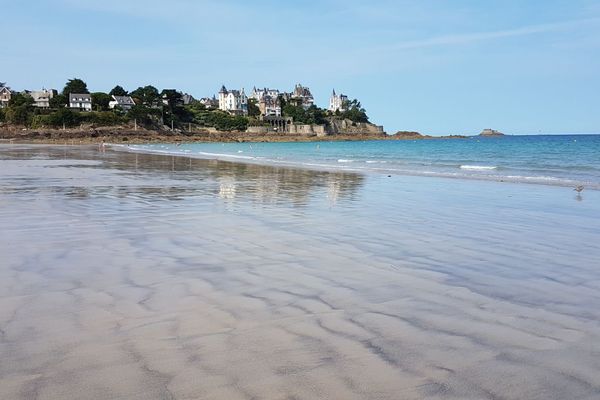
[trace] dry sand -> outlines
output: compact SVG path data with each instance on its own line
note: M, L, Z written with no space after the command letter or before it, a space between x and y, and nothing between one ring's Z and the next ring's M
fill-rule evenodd
M600 399L600 192L589 192L578 202L567 188L300 170L109 151L99 152L97 147L69 147L0 145L0 399L503 399Z

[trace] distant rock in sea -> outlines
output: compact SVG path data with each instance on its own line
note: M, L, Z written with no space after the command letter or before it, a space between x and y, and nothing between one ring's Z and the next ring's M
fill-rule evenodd
M418 132L410 131L399 131L395 133L394 137L400 139L420 139L424 138L424 136Z
M496 130L490 129L485 129L478 135L481 136L491 137L496 136L505 136L504 134Z

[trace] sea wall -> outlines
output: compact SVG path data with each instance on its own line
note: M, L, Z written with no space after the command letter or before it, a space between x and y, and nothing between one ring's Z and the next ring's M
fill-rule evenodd
M290 126L290 132L288 132L292 134L305 135L309 135L324 136L327 134L326 129L324 125L304 124L294 124Z
M290 124L287 132L283 132L276 130L270 126L249 126L245 132L255 134L270 134L293 135L316 136L323 136L327 135L327 131L325 125L303 124Z

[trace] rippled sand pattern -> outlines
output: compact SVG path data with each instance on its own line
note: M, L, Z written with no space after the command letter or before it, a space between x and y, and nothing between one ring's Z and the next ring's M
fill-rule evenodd
M96 147L0 146L0 399L590 399L600 399L600 192L589 191L580 198L566 188L313 171L98 150Z

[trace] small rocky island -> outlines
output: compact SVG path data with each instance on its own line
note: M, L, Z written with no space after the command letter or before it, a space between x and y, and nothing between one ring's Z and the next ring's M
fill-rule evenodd
M479 136L490 137L497 137L504 136L506 135L496 130L485 128L479 135Z

